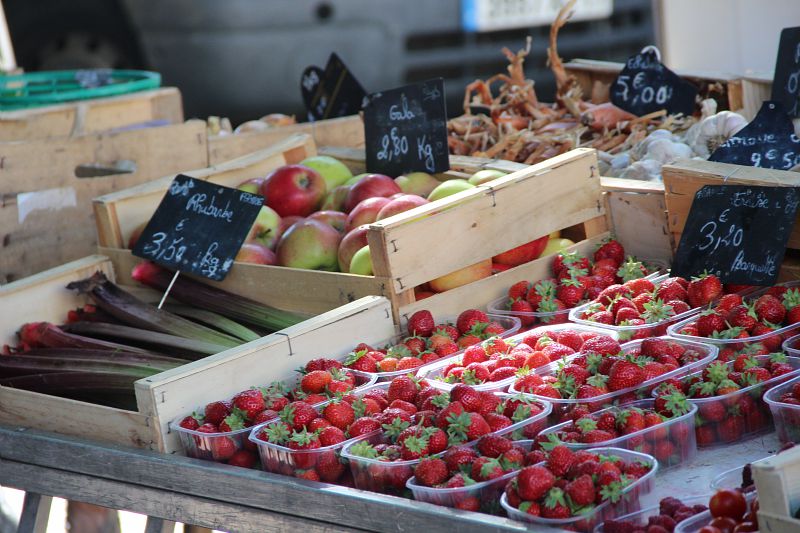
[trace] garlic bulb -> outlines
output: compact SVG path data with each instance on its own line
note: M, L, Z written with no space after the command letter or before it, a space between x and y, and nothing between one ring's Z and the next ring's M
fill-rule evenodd
M693 155L690 147L682 142L677 142L667 139L657 139L649 144L643 160L653 160L657 161L661 164L668 164L683 158L689 158Z
M747 125L746 119L742 116L736 113L729 111L724 111L708 117L691 127L687 133L686 138L686 142L696 154L707 159L714 150Z
M620 178L641 180L644 181L661 181L661 169L662 165L656 160L651 159L647 160L638 161L629 166L620 176Z

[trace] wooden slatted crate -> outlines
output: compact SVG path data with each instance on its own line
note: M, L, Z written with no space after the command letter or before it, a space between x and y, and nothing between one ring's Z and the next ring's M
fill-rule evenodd
M795 533L800 531L800 519L794 517L800 507L800 448L795 448L758 461L752 464L752 470L759 501L758 522L760 531L775 533Z
M275 380L293 378L295 368L318 356L323 346L326 356L340 356L350 352L355 335L365 342L377 343L396 334L389 301L380 297L366 297L269 336L136 382L137 411L131 411L0 386L0 423L42 429L72 436L171 453L180 450L177 436L168 431L169 421L202 405L255 385L267 384ZM65 288L69 282L87 277L100 270L113 280L117 280L112 262L104 256L91 256L0 287L0 309L14 311L0 313L0 344L16 345L16 332L23 323L35 321L63 322L68 311L86 304L87 298ZM138 296L157 301L159 293L137 290Z

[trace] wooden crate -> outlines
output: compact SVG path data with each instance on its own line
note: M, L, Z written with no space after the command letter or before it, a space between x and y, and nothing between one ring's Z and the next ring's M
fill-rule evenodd
M758 517L760 531L775 533L797 533L800 529L800 520L793 517L794 513L800 508L800 448L795 448L761 460L752 464L752 470L755 483L758 493L759 506Z
M668 213L669 230L672 236L673 251L677 249L688 214L696 192L705 185L715 185L728 184L733 185L800 186L800 173L787 171L767 169L699 160L684 160L672 165L665 165L661 171L664 181L666 205ZM795 225L786 248L800 249L800 225Z
M57 137L0 143L0 246L0 283L12 281L92 253L96 250L95 230L91 207L92 198L145 182L169 173L191 168L206 167L208 159L205 122L189 121L185 123L150 128L89 134L72 137Z
M367 297L274 334L169 371L136 382L137 411L129 411L0 386L0 423L43 429L67 435L168 452L179 451L178 436L169 433L167 422L208 402L230 395L254 385L267 384L277 379L288 379L294 376L294 370L324 352L325 356L342 356L352 349L354 337L369 343L377 343L396 334L389 301L379 297ZM86 303L86 298L66 289L67 283L86 277L99 270L113 280L115 273L111 260L102 256L91 256L0 287L0 309L13 311L0 314L0 344L16 344L15 333L22 324L33 321L62 322L68 311Z
M345 117L317 121L273 128L265 131L249 132L238 134L209 136L209 159L210 165L216 165L268 147L295 134L310 134L317 146L331 146L355 148L363 147L365 143L363 122L359 114Z
M0 112L0 142L30 140L51 137L62 137L96 133L133 125L157 121L167 124L178 124L184 121L181 93L177 88L162 88L112 97L92 99L20 110Z
M742 80L743 109L742 114L749 121L753 119L761 107L763 101L771 99L773 73L748 73Z
M575 75L577 80L581 87L586 98L596 103L601 103L609 101L609 88L625 65L621 63L584 59L575 59L563 65L569 73ZM717 99L719 105L718 110L727 110L738 111L743 108L742 83L741 76L722 72L685 70L675 70L676 74L701 87L718 84L721 98Z

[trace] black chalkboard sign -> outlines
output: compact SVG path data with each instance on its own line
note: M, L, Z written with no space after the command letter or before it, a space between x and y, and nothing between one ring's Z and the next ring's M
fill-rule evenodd
M301 77L301 91L308 114L309 121L340 117L356 114L361 110L365 100L366 92L341 59L336 53L331 53L324 71L315 66L310 66L305 69Z
M427 81L369 95L364 110L364 121L366 144L366 159L367 171L395 176L414 171L433 173L449 170L449 152L447 140L447 120L443 78Z
M734 185L708 185L701 188L695 195L681 238L672 269L673 275L688 277L707 271L717 275L724 283L762 285L770 285L776 282L788 240L795 223L800 195L798 188L790 187L769 187Z
M146 226L132 251L134 255L151 260L171 269L195 274L218 281L224 279L233 264L234 259L253 224L263 204L264 197L197 179L184 175L178 175L173 181L154 214Z
M800 27L782 29L772 87L771 100L781 102L791 117L800 117Z
M800 138L795 134L792 122L779 102L765 101L755 118L750 123L720 146L711 155L709 160L719 162L773 169L788 170L800 163Z
M662 64L654 47L647 47L641 52L629 58L622 70L611 87L610 96L612 104L636 115L641 116L664 109L670 114L682 113L690 116L694 111L697 88L679 76Z

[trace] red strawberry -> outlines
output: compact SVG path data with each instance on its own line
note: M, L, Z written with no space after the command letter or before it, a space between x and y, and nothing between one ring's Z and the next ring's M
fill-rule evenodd
M554 487L548 492L543 505L541 508L541 516L545 518L554 519L563 519L571 516L571 512L566 502L563 490L557 487Z
M595 501L595 490L592 476L584 474L567 484L565 491L573 505L580 507L591 504Z
M681 282L681 278L672 278L668 278L661 282L656 292L656 298L666 302L666 301L677 300L685 301L689 298L686 290Z
M229 465L237 466L245 468L252 468L256 463L258 459L255 453L251 451L245 450L238 450L232 455L228 461Z
M758 298L754 305L754 310L759 320L763 322L767 322L775 324L779 324L783 322L786 314L786 310L779 299L769 294L765 294Z
M555 477L551 471L542 466L530 466L522 469L517 476L517 492L522 500L535 501L539 499L552 488L555 481Z
M744 430L744 421L742 416L728 416L717 425L717 432L719 437L722 442L729 443L735 442L739 440Z
M613 364L609 372L609 377L607 385L610 391L617 391L636 386L643 382L647 376L644 371L638 364L625 360L620 360Z
M757 318L754 311L751 311L747 306L742 305L733 308L727 313L726 320L731 327L741 328L745 330L749 330L755 326L757 322Z
M574 453L566 445L556 445L550 452L547 461L547 466L554 475L561 477L565 476L573 464L574 458Z
M489 322L487 315L482 311L475 309L470 309L462 312L457 318L456 325L459 333L463 334L467 332L477 323L485 323Z
M509 451L512 447L512 442L504 437L492 434L488 434L480 438L477 444L477 448L481 455L491 458L496 458Z
M328 426L319 433L319 438L320 442L323 447L331 446L345 441L346 439L345 433L337 427L333 426Z
M389 386L387 396L387 401L392 402L399 399L410 403L414 403L416 399L419 389L417 382L411 376L398 376L392 380Z
M523 326L528 326L535 323L536 317L532 314L534 310L531 304L527 300L521 299L510 300L509 308L515 316L519 318Z
M381 422L371 417L365 417L367 416L356 419L350 426L348 430L348 434L350 438L366 435L374 431L381 429Z
M373 373L377 372L377 361L371 354L378 352L368 352L364 350L359 351L351 352L347 357L345 361L345 366L357 370L364 372Z
M464 412L458 415L452 415L448 417L450 422L447 427L447 432L451 443L461 443L474 441L480 437L491 432L491 428L483 417L477 413Z
M699 335L705 337L712 337L715 332L720 332L726 329L725 319L719 314L712 310L701 312L696 321L697 330Z
M721 281L714 274L704 274L696 278L693 278L688 287L688 302L693 307L702 307L707 305L718 298L723 295L723 289Z
M416 312L408 319L407 330L410 336L430 337L433 332L435 325L434 319L430 311L426 310L421 310Z
M500 477L504 474L504 471L499 460L495 458L479 457L473 462L470 475L475 481L486 481Z
M508 293L508 298L511 300L525 300L530 289L531 285L528 281L523 280L516 283L509 288Z
M300 388L307 393L322 393L328 384L332 381L333 377L330 372L322 370L313 370L303 376L300 383Z
M195 414L188 416L181 420L179 424L180 427L191 430L197 430L200 426L204 418L202 415L195 413Z
M463 465L470 465L478 457L478 453L473 448L466 446L453 446L446 451L443 458L446 463L449 472L454 473L459 471Z
M563 281L558 287L556 291L556 298L565 304L565 306L569 308L577 306L578 304L583 298L585 290L581 283L572 277Z
M448 477L448 469L446 463L442 459L436 458L423 458L416 467L414 471L416 481L421 485L431 487L445 482Z
M313 420L318 417L317 411L309 404L303 401L296 401L290 403L280 412L280 416L283 421L298 431L303 429Z
M619 267L625 260L625 254L623 246L617 241L612 239L600 246L595 252L593 257L596 262L606 259L610 259L614 262L616 267Z
M217 401L207 404L204 410L204 416L205 422L215 425L218 425L231 413L232 403L228 401Z

